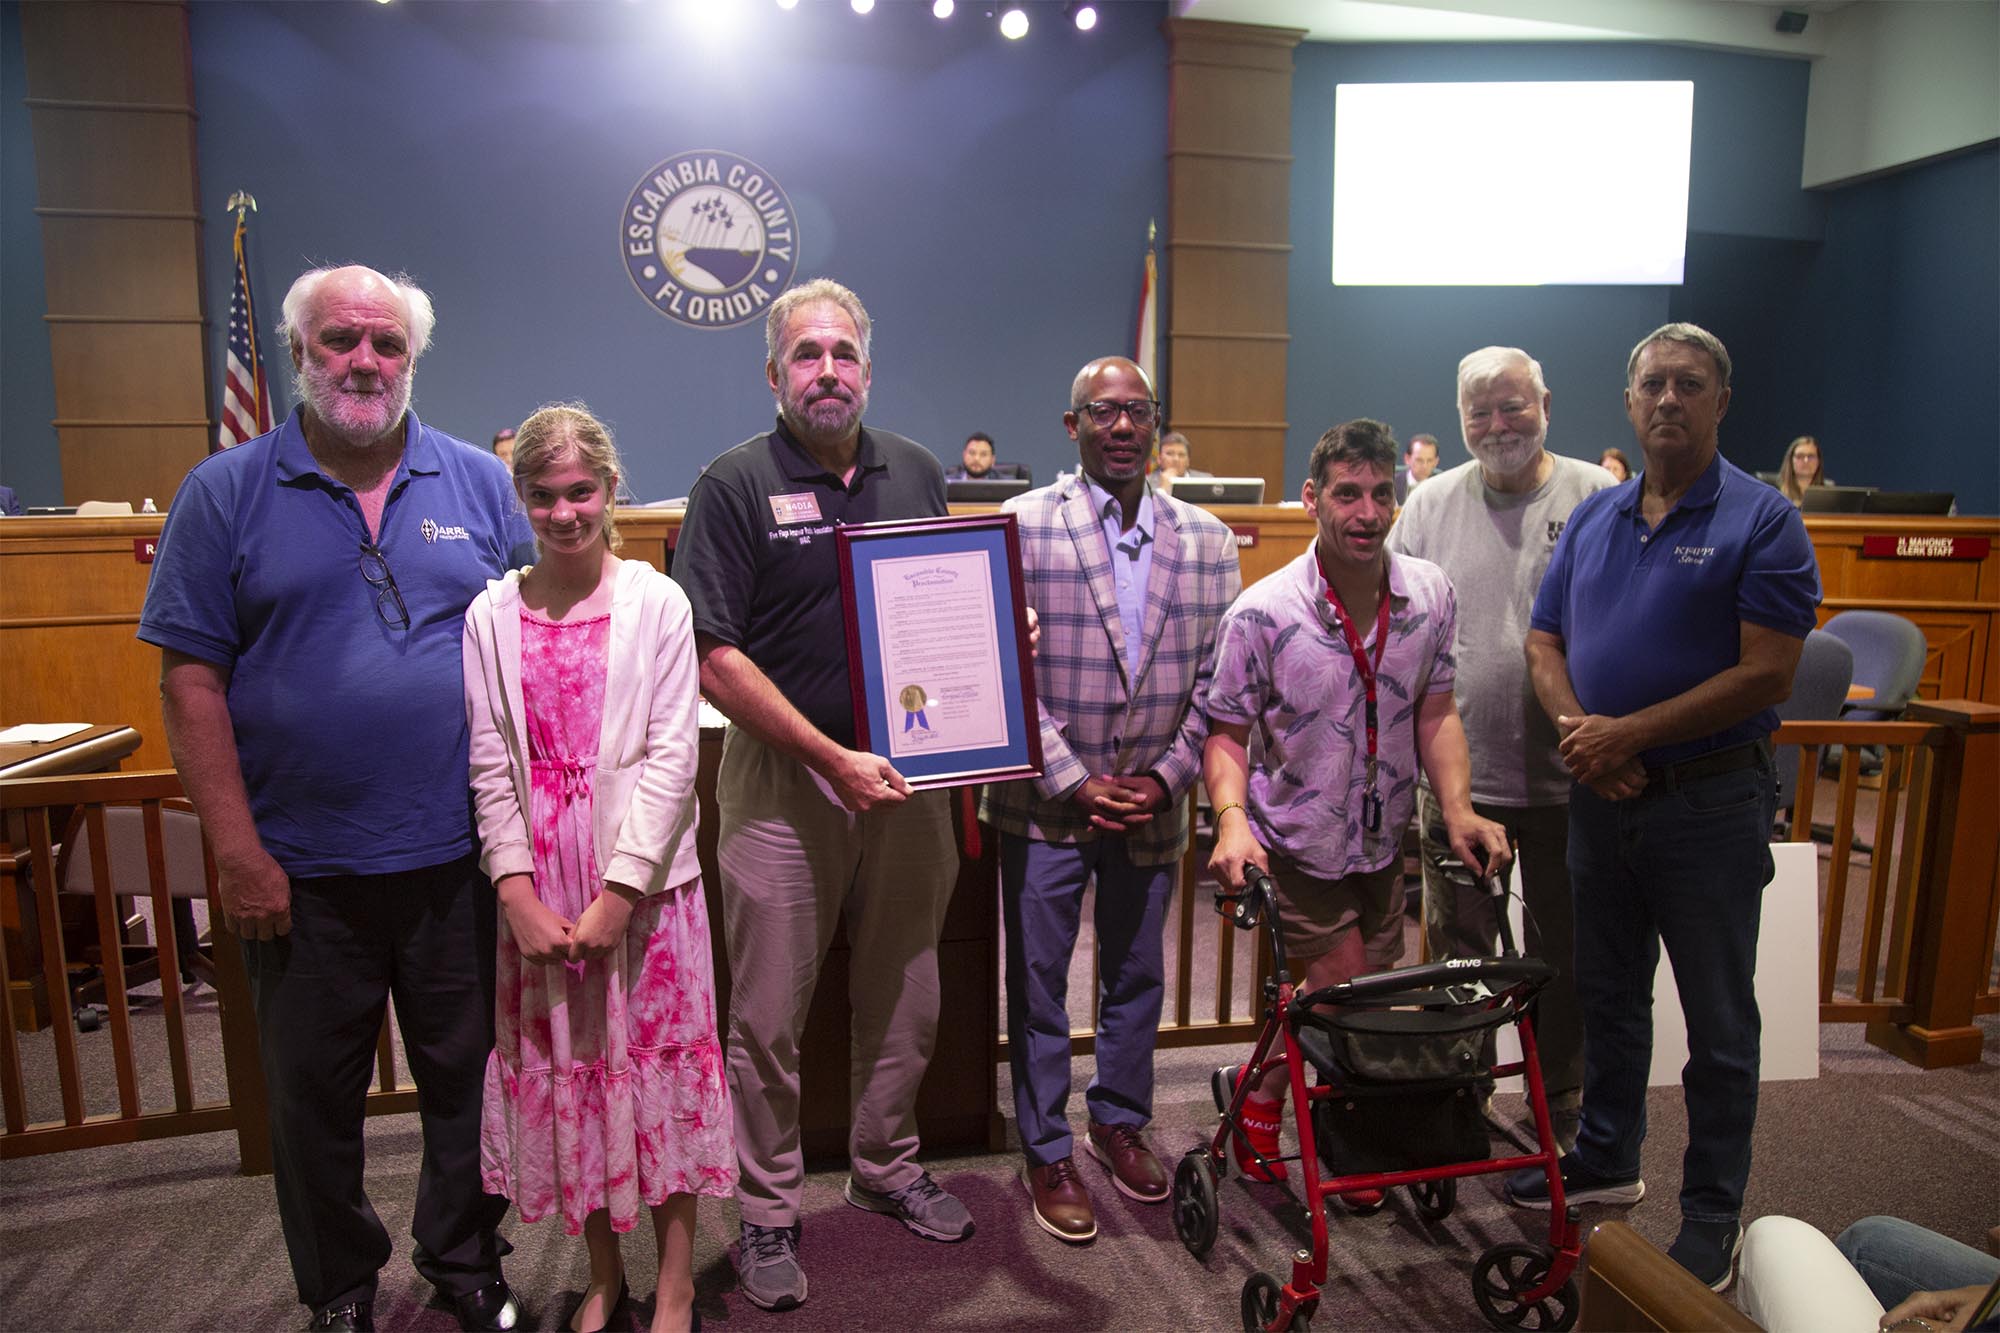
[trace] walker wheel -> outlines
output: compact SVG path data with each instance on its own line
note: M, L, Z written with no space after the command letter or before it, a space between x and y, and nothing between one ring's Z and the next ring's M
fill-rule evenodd
M1176 1171L1173 1190L1173 1220L1176 1232L1187 1251L1198 1260L1205 1258L1217 1238L1219 1219L1216 1170L1207 1148L1196 1147L1184 1155Z
M1567 1280L1552 1294L1531 1304L1522 1302L1521 1295L1543 1283L1551 1270L1554 1255L1547 1247L1516 1242L1495 1245L1480 1257L1472 1276L1474 1297L1483 1315L1493 1328L1531 1330L1537 1333L1560 1333L1573 1327L1579 1314L1578 1292L1574 1279Z
M1421 1182L1408 1187L1416 1212L1427 1222L1441 1222L1454 1211L1457 1195L1457 1179L1445 1178L1435 1181Z
M1258 1272L1247 1279L1242 1290L1241 1309L1245 1333L1284 1333L1288 1330L1310 1333L1310 1314L1303 1304L1286 1316L1283 1309L1283 1283L1270 1273Z

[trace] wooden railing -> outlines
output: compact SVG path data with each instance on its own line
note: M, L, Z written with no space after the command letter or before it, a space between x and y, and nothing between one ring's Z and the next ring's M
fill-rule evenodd
M22 903L21 929L31 933L53 1020L42 1033L33 1014L16 1012L27 999L10 984L8 950L0 951L0 1159L233 1128L244 1174L269 1173L272 1164L263 1076L242 953L216 906L216 869L204 839L203 853L226 1098L197 1101L187 992L181 981L179 945L169 892L162 809L183 795L177 773L157 772L0 781L0 817L7 831L0 862L11 869L0 886ZM88 1039L94 1046L109 1038L109 1087L115 1090L114 1109L92 1110L104 1081L102 1052L88 1052L72 1018L69 953L57 891L58 837L74 812L87 838L107 1030ZM147 899L155 936L147 947L158 966L164 1070L141 1062L128 981L122 899ZM104 811L110 806L133 806L141 810L147 883L141 886L111 883ZM386 1021L378 1050L378 1086L368 1099L369 1115L416 1109L414 1089L399 1079ZM59 1117L30 1121L31 1089L44 1089L52 1069ZM48 1050L23 1050L31 1042Z
M215 910L215 866L204 851L227 1099L197 1101L193 1050L167 883L161 810L182 793L175 773L155 772L0 782L0 813L8 831L0 866L21 865L4 889L24 896L56 1020L46 1035L24 1040L5 953L0 953L0 1159L228 1128L236 1132L244 1173L268 1172L271 1161L262 1073L241 953ZM1820 946L1822 1022L1865 1022L1869 1041L1925 1068L1978 1061L1982 1035L1974 1016L2000 1011L1994 947L2000 928L2000 707L1955 702L1914 705L1905 723L1788 723L1777 739L1803 746L1792 837L1812 837L1819 751L1832 743L1845 747L1828 834L1833 842ZM1191 849L1169 929L1170 989L1159 1037L1161 1046L1242 1043L1254 1037L1270 962L1260 937L1237 931L1212 911ZM104 808L135 805L142 811L155 960L159 963L162 1070L142 1066L127 985L121 909L107 873ZM67 946L56 896L57 829L74 809L89 839L97 937L102 940L108 1034L93 1038L90 1060L70 1019ZM370 1114L414 1110L414 1091L400 1077L385 1023ZM1859 821L1861 747L1881 746L1884 778L1873 828ZM54 1119L29 1120L31 1096L52 1069L60 1113ZM1859 827L1875 839L1864 883L1855 884L1846 855ZM97 1101L116 1104L95 1112L87 1071L100 1069ZM1197 1011L1197 973L1213 982ZM27 1060L23 1040L48 1043ZM1077 1034L1078 1050L1090 1050L1088 1029Z
M1867 1023L1869 1041L1923 1067L1977 1062L1981 1035L1972 1016L2000 1011L2000 973L1995 970L1995 942L2000 933L2000 707L1956 701L1911 706L1908 721L1892 723L1786 722L1774 740L1801 747L1790 838L1802 842L1814 837L1820 758L1829 745L1843 747L1831 819L1816 826L1832 847L1820 920L1820 1021ZM1167 997L1157 1040L1161 1047L1248 1043L1261 1025L1263 987L1273 965L1264 935L1238 932L1212 910L1210 888L1200 877L1209 849L1192 841L1183 860L1169 928ZM1875 818L1860 820L1863 751L1880 751L1882 771ZM1097 973L1092 961L1086 1012L1071 1035L1073 1052L1093 1051ZM1864 881L1857 886L1848 849L1869 845Z

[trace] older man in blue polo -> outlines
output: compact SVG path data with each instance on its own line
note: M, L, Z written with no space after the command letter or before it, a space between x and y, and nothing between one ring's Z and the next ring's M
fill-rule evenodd
M493 1042L495 899L480 866L467 789L468 745L461 658L463 611L488 580L533 557L533 538L502 466L484 450L425 425L409 407L415 367L435 324L430 297L407 281L354 265L305 273L284 298L281 329L296 369L300 408L273 431L206 459L190 471L168 512L137 635L162 649L163 720L174 760L215 854L221 910L243 947L268 1087L278 1209L300 1298L317 1329L371 1329L379 1272L394 1248L364 1189L363 1101L389 995L418 1085L424 1152L411 1219L415 1266L467 1329L516 1327L524 1314L501 1273L503 1199L483 1193L479 1168L483 1075Z
M1645 1191L1639 1172L1652 1044L1652 983L1662 943L1673 963L1691 1049L1682 1080L1689 1127L1679 1202L1683 1221L1669 1255L1717 1291L1732 1279L1758 1094L1760 1020L1753 984L1763 888L1771 878L1775 782L1769 741L1820 598L1816 561L1802 522L1785 497L1719 456L1716 433L1730 402L1730 358L1719 338L1693 324L1669 323L1643 338L1629 356L1625 403L1646 463L1638 484L1595 493L1578 505L1558 543L1534 606L1526 650L1537 697L1558 728L1564 760L1573 778L1568 859L1574 893L1577 982L1585 1029L1584 1112L1575 1150L1562 1165L1565 1201L1636 1201ZM1546 1175L1527 1171L1508 1181L1509 1198L1528 1207L1550 1207Z

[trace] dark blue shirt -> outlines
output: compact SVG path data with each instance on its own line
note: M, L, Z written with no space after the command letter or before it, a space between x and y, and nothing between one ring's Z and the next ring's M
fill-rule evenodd
M689 505L675 545L673 574L691 599L694 629L741 650L812 725L840 745L853 747L855 730L846 631L834 534L835 525L935 517L947 514L942 469L931 451L897 434L863 428L852 478L846 484L813 459L780 427L728 450L709 465L690 491Z
M461 649L464 611L488 580L533 557L533 538L503 465L488 451L423 426L413 412L407 415L405 447L385 504L377 542L408 612L408 627L392 625L394 603L363 575L360 548L369 536L353 491L317 470L296 412L274 431L205 459L189 472L166 516L137 637L229 671L228 703L250 806L265 849L294 877L388 873L446 862L473 849Z
M1679 503L1649 532L1640 510L1643 476L1587 497L1573 513L1558 542L1533 607L1532 627L1563 639L1571 683L1586 712L1620 717L1684 693L1739 663L1741 621L1803 639L1813 629L1820 588L1816 559L1801 517L1782 494L1717 455ZM1650 767L1766 736L1779 725L1774 709L1766 709L1704 737L1642 752L1641 761Z

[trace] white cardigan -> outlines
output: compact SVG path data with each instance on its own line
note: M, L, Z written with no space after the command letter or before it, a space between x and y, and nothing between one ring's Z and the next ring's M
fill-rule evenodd
M677 584L642 561L624 560L617 567L611 605L607 679L594 785L594 852L600 878L653 894L699 876L696 846L699 683L689 601ZM484 870L490 879L534 870L527 810L532 808L521 670L520 571L511 571L472 601L466 615L462 657L470 735L470 777Z

